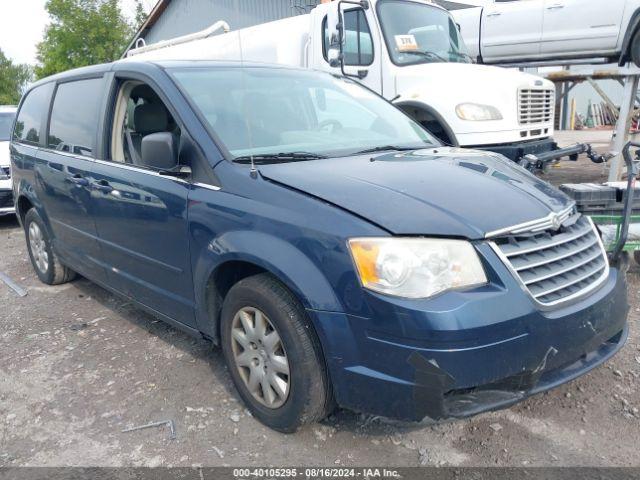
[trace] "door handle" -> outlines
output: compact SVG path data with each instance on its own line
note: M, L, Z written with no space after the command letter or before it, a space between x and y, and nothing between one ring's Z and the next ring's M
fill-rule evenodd
M111 192L115 189L105 180L99 180L101 181L91 183L91 187L96 190L106 194Z
M560 4L555 4L545 8L548 10L555 10L564 8L564 5Z
M495 12L491 12L487 14L486 13L486 17L496 17L501 15L501 12L497 11L493 11Z
M89 181L85 178L80 175L77 174L70 177L70 181L75 184L82 187L85 187L89 185Z

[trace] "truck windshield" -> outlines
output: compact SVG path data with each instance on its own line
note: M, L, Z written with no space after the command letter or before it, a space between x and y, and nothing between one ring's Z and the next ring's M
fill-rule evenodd
M378 3L377 10L385 40L393 62L398 65L407 65L430 62L450 62L471 63L472 60L467 51L457 26L451 17L446 11L431 5L403 0L383 0Z
M198 67L170 68L170 73L232 156L246 160L246 156L261 156L260 161L296 161L349 155L366 150L372 151L414 149L438 145L437 141L419 125L386 101L353 81L336 77L327 73L281 68L259 67Z
M6 141L10 140L11 128L13 123L14 117L14 113L0 113L0 141Z

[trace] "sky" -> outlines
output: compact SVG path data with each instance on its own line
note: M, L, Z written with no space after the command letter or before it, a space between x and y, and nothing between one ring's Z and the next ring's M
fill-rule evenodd
M49 21L45 8L46 0L0 0L0 47L7 57L18 63L27 63L32 65L36 64L36 44L42 40L45 27ZM135 9L134 0L120 0L123 11L127 16L132 16ZM149 11L154 4L154 0L143 0L143 6Z

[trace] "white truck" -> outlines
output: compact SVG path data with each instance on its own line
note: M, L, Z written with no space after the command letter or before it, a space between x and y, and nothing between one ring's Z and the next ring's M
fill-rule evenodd
M128 54L128 58L163 59L198 58L212 60L238 60L292 65L356 77L361 83L393 102L447 144L496 151L516 161L528 154L536 154L558 149L553 139L555 91L552 83L539 77L514 70L474 64L466 49L455 21L448 11L426 0L342 0L318 5L310 13L214 36L220 28L229 29L222 20L205 31L146 46L141 41Z
M483 6L456 9L451 11L472 56L482 63L514 63L526 61L548 61L565 59L596 58L602 57L621 64L632 61L640 67L640 0L490 0Z
M9 147L11 139L11 134L14 120L17 109L15 106L0 106L0 216L8 215L15 213L15 209L13 199L10 169L10 152Z

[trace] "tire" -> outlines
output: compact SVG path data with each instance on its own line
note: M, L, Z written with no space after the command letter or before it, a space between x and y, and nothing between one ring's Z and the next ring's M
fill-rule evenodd
M640 67L640 30L635 33L630 45L629 56L631 60L636 66Z
M75 278L75 272L62 264L52 248L51 241L43 222L36 210L32 208L25 214L24 227L27 246L32 266L37 275L42 282L49 285L57 285L69 282Z
M286 287L269 274L259 274L241 280L231 288L224 300L221 317L221 337L223 353L233 381L240 395L254 416L270 428L285 433L295 432L301 425L316 422L327 416L333 408L332 391L319 342L300 303ZM264 329L264 335L260 335L260 324ZM259 381L257 385L252 375Z

